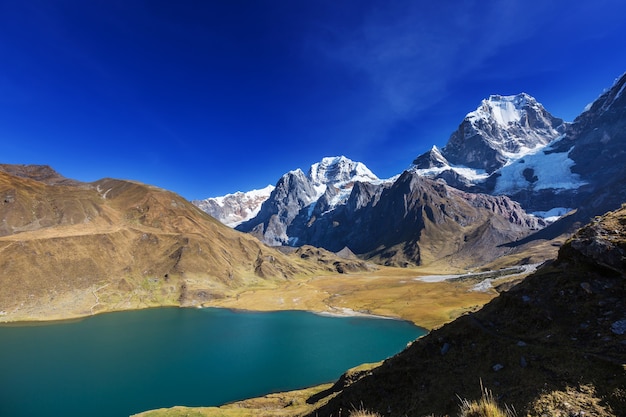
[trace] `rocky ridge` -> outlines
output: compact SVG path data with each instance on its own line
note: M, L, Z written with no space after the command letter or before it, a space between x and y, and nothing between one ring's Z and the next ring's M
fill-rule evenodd
M459 266L478 265L488 262L510 251L504 244L516 241L545 226L541 219L527 215L519 205L506 197L467 193L407 171L391 184L356 184L345 204L329 210L315 208L311 211L302 210L287 229L288 234L298 236L299 242L336 251L346 247L366 258L386 265L403 266L427 264L439 261L454 263Z
M325 158L320 162L312 165L306 175L300 168L289 172L281 177L269 197L262 205L257 216L237 226L237 230L251 233L270 246L293 245L297 244L297 238L287 232L288 227L298 215L302 209L313 210L319 202L321 207L331 208L343 204L350 193L355 183L362 182L379 182L378 178L362 163L352 161L347 158L342 156Z

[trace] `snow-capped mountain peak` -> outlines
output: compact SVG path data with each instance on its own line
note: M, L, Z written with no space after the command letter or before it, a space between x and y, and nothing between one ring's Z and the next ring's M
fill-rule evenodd
M493 95L483 100L476 110L468 113L457 129L450 137L447 144L439 153L450 165L484 171L490 173L529 153L535 152L560 136L563 132L567 124L561 119L553 117L536 99L525 93L514 95ZM431 164L436 156L433 150L429 158L417 157L416 162ZM433 167L431 166L422 166L414 162L418 169Z
M519 123L524 115L525 111L525 107L530 106L537 107L538 104L534 98L525 93L507 96L496 95L492 95L487 99L483 100L477 110L469 113L466 117L471 120L474 119L493 119L497 124L503 128L507 128L512 123Z
M312 165L309 170L308 176L312 183L316 185L327 184L341 184L354 181L369 182L378 180L378 177L369 170L363 163L353 161L343 156L325 157L319 162Z
M450 185L463 189L470 189L476 186L493 186L495 178L502 177L497 180L501 188L510 183L504 173L514 174L514 169L502 170L514 163L516 169L522 165L517 163L525 157L537 154L549 144L561 138L568 124L553 116L533 97L525 93L514 95L492 95L482 101L476 110L468 113L442 150L435 147L414 160L410 170L422 176L443 179ZM491 178L488 184L484 183Z
M268 199L275 187L271 184L261 189L258 189L245 192L240 191L222 196L193 201L192 203L205 212L221 221L223 223L231 227L235 227L241 223L254 217L257 215L263 202Z

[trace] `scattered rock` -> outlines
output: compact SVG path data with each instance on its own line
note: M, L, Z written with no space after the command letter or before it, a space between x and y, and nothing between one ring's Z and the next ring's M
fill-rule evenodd
M580 285L582 289L586 291L587 293L591 294L592 292L590 284L587 282L582 282Z
M520 361L520 365L522 368L526 368L528 365L528 363L524 356L521 356Z
M622 335L626 333L626 319L622 319L615 322L611 325L611 329L613 333L620 335Z

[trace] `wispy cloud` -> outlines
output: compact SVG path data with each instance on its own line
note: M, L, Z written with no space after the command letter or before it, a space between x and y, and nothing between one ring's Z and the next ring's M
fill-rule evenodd
M499 51L529 37L534 34L537 19L545 8L538 5L529 6L527 1L510 0L506 1L471 1L438 3L434 6L412 1L402 2L385 2L384 6L371 8L359 24L337 33L331 41L320 44L327 58L365 74L379 102L378 110L386 114L385 118L403 118L408 117L446 95L448 87L452 82L479 68Z

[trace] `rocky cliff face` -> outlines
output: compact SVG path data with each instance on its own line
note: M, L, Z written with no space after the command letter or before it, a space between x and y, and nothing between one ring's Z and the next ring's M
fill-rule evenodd
M251 233L262 241L272 246L286 245L289 241L289 237L286 232L287 225L295 218L299 211L313 202L319 193L302 171L298 169L282 176L267 200L263 203L257 216L239 225L237 230Z
M518 414L536 416L570 416L574 415L619 416L626 415L626 295L626 208L622 207L586 226L562 247L557 261L546 265L507 292L503 293L476 313L467 314L418 340L401 353L387 360L378 368L339 380L333 387L315 398L338 393L310 416L335 416L345 413L357 403L363 408L388 416L457 414L459 397L474 400L481 396L481 385L490 390L500 402L514 407Z
M495 249L499 245L517 240L544 226L540 220L525 213L520 206L507 198L467 193L407 171L392 184L356 184L346 204L329 211L314 211L309 215L302 210L287 232L298 236L299 242L336 251L348 246L353 252L389 265L404 266L421 264L443 259L454 254L460 263L461 259L474 264L490 260L502 254L504 250Z
M288 232L289 227L302 210L329 210L343 203L350 193L355 183L362 182L378 181L377 177L363 164L341 156L325 158L320 162L312 165L306 175L299 169L285 174L278 182L275 189L261 207L257 216L237 226L237 230L251 233L270 246L295 245L299 243L299 235Z

